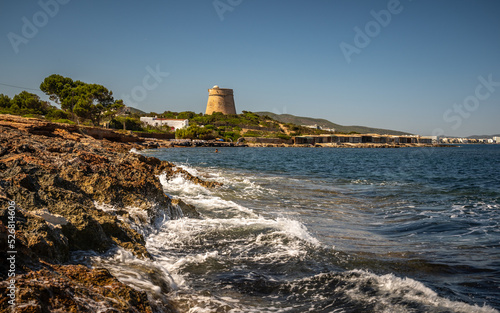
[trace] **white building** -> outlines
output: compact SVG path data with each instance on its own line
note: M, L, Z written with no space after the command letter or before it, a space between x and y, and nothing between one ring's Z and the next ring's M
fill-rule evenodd
M140 121L145 124L155 127L169 126L173 130L181 129L182 128L186 128L190 125L188 119L171 119L152 117L140 117Z
M436 136L418 136L418 141L419 143L430 144L434 144L438 143L438 137Z
M493 138L494 142L498 144L500 143L500 137L496 136L494 137Z
M312 125L300 125L303 127L314 129L320 130L322 128L316 124Z

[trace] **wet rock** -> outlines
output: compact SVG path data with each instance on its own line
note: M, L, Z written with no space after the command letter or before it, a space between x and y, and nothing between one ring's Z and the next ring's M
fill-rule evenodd
M40 261L44 261L54 263L60 263L68 260L70 252L68 243L68 239L62 232L61 228L50 225L42 218L36 215L18 208L16 210L16 229L15 236L16 266L17 272L28 272L32 269L36 269L40 267ZM7 246L7 238L9 233L7 232L8 222L7 205L3 205L0 211L0 237L2 238L0 246L0 256L4 261L7 257L6 251L11 250ZM2 262L0 266L0 278L5 279L8 271L6 262Z
M200 219L201 218L200 214L193 205L188 204L183 201L180 199L172 199L172 204L177 206L181 210L183 218L184 217Z
M102 308L95 305L110 305L108 311L152 312L145 294L134 290L120 283L108 273L83 266L67 265L71 251L90 250L99 253L119 245L140 258L150 258L143 236L126 222L130 207L143 212L150 223L165 212L177 212L180 207L184 216L198 218L199 214L194 207L179 201L173 203L165 194L157 175L164 174L167 180L178 175L209 188L221 185L214 182L208 182L193 176L171 163L129 152L132 148L140 150L142 146L132 142L129 134L123 141L118 133L113 141L105 140L107 132L100 133L99 129L83 130L74 125L58 124L40 120L0 115L0 246L0 257L5 260L9 201L16 201L16 247L18 254L17 272L20 276L18 303L23 303L23 312L46 312L54 310L62 312L91 312ZM0 266L0 292L5 292L7 265L3 261ZM113 207L112 211L104 210L102 205ZM5 302L0 302L0 310L5 309ZM93 138L101 136L105 139L97 140Z
M17 292L16 297L17 307L15 312L136 312L153 313L146 293L134 289L120 282L110 274L108 270L100 268L90 269L81 265L56 265L44 264L44 268L17 277L16 286ZM6 300L0 303L0 311L7 312L10 307ZM9 284L5 281L0 283L0 292L5 295Z

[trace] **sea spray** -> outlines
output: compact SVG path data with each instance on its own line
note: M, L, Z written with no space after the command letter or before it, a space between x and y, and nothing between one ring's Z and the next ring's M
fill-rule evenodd
M165 207L154 204L149 208L145 209L134 207L119 208L112 205L97 202L93 202L96 208L103 211L116 216L118 220L129 225L130 226L144 237L158 230L166 221L183 217L183 213L178 205L170 205Z

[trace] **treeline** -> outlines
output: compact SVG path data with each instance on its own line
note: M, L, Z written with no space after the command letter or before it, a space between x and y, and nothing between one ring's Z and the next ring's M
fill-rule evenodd
M60 109L41 99L35 94L24 91L16 95L11 99L6 95L0 93L0 113L21 115L26 116L42 116L48 119L63 122L75 122L93 125L95 126L99 125L103 118L113 119L120 108L124 107L123 100L115 100L109 90L102 85L85 83L78 80L74 81L70 78L55 74L44 79L40 86L40 90L49 96L49 99L60 105Z
M48 102L40 99L38 95L24 91L16 95L12 99L8 96L0 93L0 114L10 114L28 116L45 116L47 119L65 122L70 122L71 115L64 111L59 109Z

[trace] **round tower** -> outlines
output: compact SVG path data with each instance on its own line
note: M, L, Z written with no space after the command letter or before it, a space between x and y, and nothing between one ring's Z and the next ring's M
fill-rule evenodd
M236 112L233 94L233 90L231 89L220 88L216 84L212 89L208 89L209 95L207 104L206 113L205 114L209 115L215 112L220 112L226 115L229 114L236 114Z

